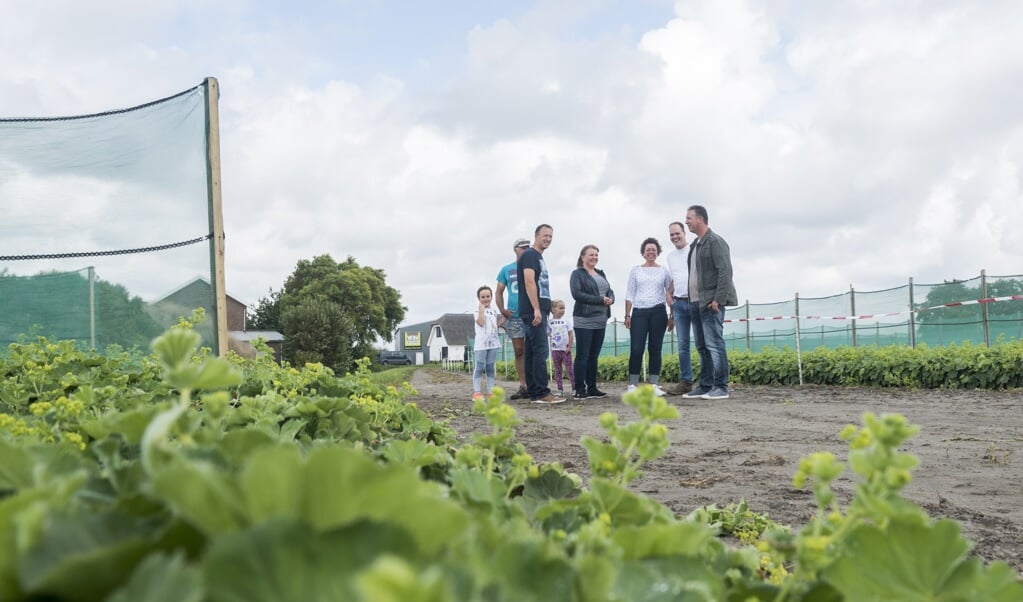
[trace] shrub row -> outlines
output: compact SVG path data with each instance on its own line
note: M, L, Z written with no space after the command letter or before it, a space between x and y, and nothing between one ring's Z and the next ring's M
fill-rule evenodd
M967 343L940 347L872 346L829 348L820 347L802 354L802 375L804 384L852 386L983 389L1006 389L1023 387L1023 341L1010 341L989 347ZM800 383L799 365L796 352L788 348L773 348L754 353L746 351L729 351L730 382L754 385L796 385ZM599 378L606 381L624 381L628 379L628 355L601 357L599 361ZM676 382L680 379L678 355L668 355L663 358L661 377L663 382ZM499 362L499 372L514 373L514 366L509 362ZM694 353L692 359L694 374L699 375L699 357Z

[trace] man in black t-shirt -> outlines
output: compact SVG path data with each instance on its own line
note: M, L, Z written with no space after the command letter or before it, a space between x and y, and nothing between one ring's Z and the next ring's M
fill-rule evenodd
M550 279L542 253L550 246L553 235L553 228L545 223L536 228L533 246L525 250L517 260L517 271L519 283L519 295L518 310L523 322L525 337L525 353L524 364L527 392L534 403L562 403L565 399L551 393L547 369L547 360L549 351L547 339L547 318L551 308Z

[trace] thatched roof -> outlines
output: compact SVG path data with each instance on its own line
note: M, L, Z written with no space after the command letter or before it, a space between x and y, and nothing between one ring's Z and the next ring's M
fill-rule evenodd
M441 316L435 323L439 325L446 342L450 345L467 345L470 338L474 338L475 333L472 314L458 314L448 313Z

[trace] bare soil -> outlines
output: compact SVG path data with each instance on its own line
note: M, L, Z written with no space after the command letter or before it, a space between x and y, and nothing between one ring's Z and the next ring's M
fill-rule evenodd
M831 451L844 462L848 447L837 435L847 423L860 424L864 412L902 414L921 431L904 446L921 461L904 496L926 509L932 517L956 519L975 546L974 553L987 562L1001 560L1023 573L1023 391L881 389L877 388L732 386L729 400L715 401L667 397L680 411L681 419L668 424L671 447L665 456L644 466L644 476L632 484L633 489L655 498L680 515L711 503L721 506L745 499L753 511L766 514L774 521L795 527L804 526L815 510L812 492L791 486L799 459L815 451ZM567 470L589 478L587 455L579 442L583 435L603 437L597 418L604 412L616 412L625 422L637 418L634 410L620 401L625 387L620 383L599 383L610 396L547 406L511 400L522 423L517 429L517 439L537 462L561 462ZM437 368L420 368L410 381L419 394L410 399L437 420L448 420L463 441L488 428L483 418L472 413L471 380L468 374L447 372ZM852 497L853 474L848 468L834 487L844 505ZM497 384L514 393L518 383L500 380Z

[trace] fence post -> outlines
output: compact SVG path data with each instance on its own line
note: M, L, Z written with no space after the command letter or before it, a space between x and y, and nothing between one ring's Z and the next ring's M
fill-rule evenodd
M744 303L745 311L745 316L746 320L745 324L746 336L746 349L748 353L752 350L751 339L751 330L749 318L750 318L749 302L747 298Z
M89 320L90 342L90 349L96 350L96 326L95 287L95 268L89 265L88 270L89 304Z
M612 331L612 338L613 356L617 357L618 353L617 336L617 319L613 318L611 323Z
M676 342L675 337L675 329L673 328L667 332L667 341L668 339L669 350L673 350L676 352L678 351ZM670 305L668 308L669 315L673 315L673 309ZM662 341L662 356L669 355L664 353L664 346Z
M990 332L988 303L981 303L982 313L982 319L985 343L986 347L990 347ZM986 269L981 269L981 295L982 299L988 298L987 284L986 279Z
M799 384L804 385L801 357L800 332L799 293L796 291L794 300L795 312L794 318L795 320L795 345L797 357L797 363L799 379Z
M852 345L855 349L857 345L856 327L857 323L856 319L855 292L852 284L850 284L850 299L852 336Z
M914 298L913 281L913 277L909 277L909 299L910 321L910 340L911 348L915 348L916 344L915 335L915 316L916 312Z

